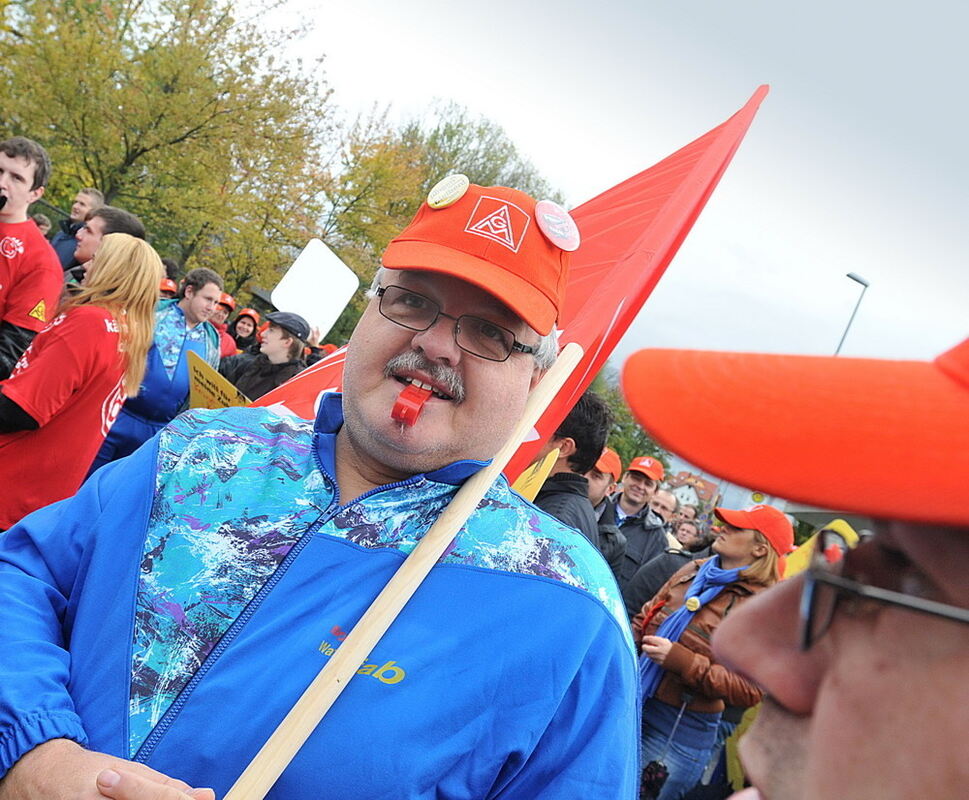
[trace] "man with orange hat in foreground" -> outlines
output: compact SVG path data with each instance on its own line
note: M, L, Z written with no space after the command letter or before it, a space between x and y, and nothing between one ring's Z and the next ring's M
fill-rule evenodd
M131 456L97 472L74 498L31 514L0 539L0 785L0 797L106 796L120 800L210 797L227 791L463 483L497 452L521 416L527 396L556 355L555 325L578 230L564 209L508 188L473 186L461 175L437 185L410 225L388 245L366 309L349 342L342 394L324 395L315 424L258 408L187 412ZM335 704L278 779L270 798L632 798L637 781L636 661L625 615L607 564L586 538L519 498L499 479Z
M872 516L876 534L840 559L828 562L823 541L811 568L758 596L726 619L713 640L716 658L760 685L767 694L756 723L740 742L741 757L753 788L740 794L747 800L954 798L964 796L969 780L965 749L969 734L965 676L969 670L969 516L969 344L967 340L930 362L657 350L640 351L626 362L623 378L625 394L638 419L662 444L697 466L736 483L801 502ZM647 379L656 373L667 377L660 385Z

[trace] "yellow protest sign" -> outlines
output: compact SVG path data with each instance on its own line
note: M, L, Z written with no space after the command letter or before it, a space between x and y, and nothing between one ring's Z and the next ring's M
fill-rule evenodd
M251 401L230 382L221 375L196 353L190 351L188 355L188 364L190 384L190 393L189 404L191 408L207 408L212 409L237 406L249 406Z
M559 449L555 448L540 461L535 462L522 472L511 487L515 491L519 493L525 499L530 501L534 499L555 463L559 454Z

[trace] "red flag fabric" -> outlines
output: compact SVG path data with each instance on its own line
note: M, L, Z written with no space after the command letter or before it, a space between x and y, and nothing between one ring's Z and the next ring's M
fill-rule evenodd
M550 437L603 365L644 304L705 205L744 136L769 88L765 85L758 88L746 105L721 125L646 170L573 209L571 213L582 235L582 245L573 255L564 308L559 323L561 343L579 342L586 354L537 425L532 437L520 447L504 472L511 481L533 460L543 441ZM340 389L346 349L342 348L258 400L254 405L280 405L300 416L312 418L322 392Z

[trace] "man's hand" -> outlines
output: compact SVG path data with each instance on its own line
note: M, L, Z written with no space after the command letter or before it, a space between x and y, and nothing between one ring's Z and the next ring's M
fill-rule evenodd
M0 782L0 800L101 800L108 798L119 800L215 800L214 792L210 789L194 789L182 781L171 778L144 765L101 753L86 750L71 740L57 739L41 744L23 756Z
M102 770L97 776L97 788L101 796L118 800L187 800L192 797L196 800L216 800L212 789L193 789L183 782L165 777L159 772L150 777L146 777L121 769L117 770L111 769Z
M653 661L662 667L666 658L672 647L672 641L663 637L653 636L644 636L642 643L642 652L648 656Z

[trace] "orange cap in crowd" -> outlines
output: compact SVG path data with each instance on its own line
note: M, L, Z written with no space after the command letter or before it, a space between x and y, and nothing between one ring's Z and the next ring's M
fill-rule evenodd
M663 464L655 458L644 456L635 458L631 461L628 467L628 471L635 471L643 473L652 479L658 481L663 481L665 474Z
M736 528L756 530L765 536L779 556L785 556L795 549L793 527L786 515L771 505L758 504L739 511L718 507L714 509L714 514L722 521Z
M237 315L236 319L243 316L248 316L252 319L254 324L258 325L260 321L260 317L258 313L253 309L248 307L240 310Z
M595 465L595 469L602 473L606 473L611 474L616 482L620 481L622 474L622 466L620 456L612 449L606 446Z
M233 297L227 293L223 292L220 297L219 304L226 306L230 312L234 310L236 305Z
M672 350L641 350L628 359L623 370L623 387L628 403L641 424L666 447L702 469L736 483L799 502L878 517L948 525L969 525L966 488L969 483L969 338L931 361L894 360Z
M169 291L173 293L177 293L178 287L174 280L167 278L161 280L159 288L159 292Z
M571 251L579 246L578 229L567 211L548 201L537 202L523 192L504 187L483 187L469 183L465 176L451 175L436 185L409 225L388 244L381 261L387 269L425 270L451 275L473 284L499 299L541 335L548 334L554 326L563 304Z

